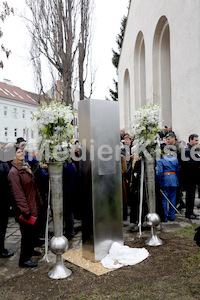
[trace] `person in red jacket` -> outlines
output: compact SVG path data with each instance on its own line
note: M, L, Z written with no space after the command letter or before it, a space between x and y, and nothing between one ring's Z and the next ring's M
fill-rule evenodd
M42 254L34 249L34 241L36 234L37 222L33 225L28 223L32 217L38 218L40 209L42 205L42 199L36 186L35 182L35 178L31 169L29 165L24 160L24 149L22 148L16 147L15 157L12 163L12 167L8 175L8 179L10 184L12 194L15 205L15 215L16 219L20 226L21 236L21 250L19 262L19 266L22 267L32 268L37 266L37 263L30 261L31 256L38 256ZM24 221L20 219L21 215L23 217Z

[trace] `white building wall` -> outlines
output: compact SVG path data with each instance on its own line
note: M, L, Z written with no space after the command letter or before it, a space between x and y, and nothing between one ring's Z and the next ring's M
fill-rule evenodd
M124 112L124 75L127 68L130 76L130 97L131 107L130 107L132 119L135 108L135 92L134 87L135 83L134 60L135 44L139 32L142 32L144 38L145 50L146 74L146 100L152 102L154 93L153 80L153 52L154 38L156 27L160 18L165 16L168 21L170 31L171 89L172 113L172 124L162 124L172 126L179 139L187 140L189 134L194 133L200 134L200 130L198 117L200 106L200 17L200 0L134 0L131 4L126 28L118 70L118 81L119 93L120 111L121 127L125 127Z
M15 143L18 136L19 137L24 137L24 130L23 132L24 128L28 134L28 141L34 140L36 137L37 131L35 127L34 123L31 119L31 117L32 113L36 112L38 108L38 106L25 103L18 101L14 101L6 99L0 99L0 121L1 119L0 126L0 142L7 143L12 142L10 143ZM4 115L4 107L7 106L7 116ZM17 115L15 116L13 112L14 107L15 108L17 109ZM7 136L5 136L5 128L8 128L8 132ZM15 127L17 130L17 136L15 136L14 131ZM23 110L25 110L25 118L23 118L22 113L23 115Z

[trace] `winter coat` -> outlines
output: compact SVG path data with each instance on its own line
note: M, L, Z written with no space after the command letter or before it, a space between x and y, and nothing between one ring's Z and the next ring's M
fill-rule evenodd
M42 205L42 199L39 192L38 188L36 186L35 181L35 177L22 167L14 163L12 163L12 167L9 173L8 178L11 188L11 189L17 209L16 212L16 217L18 217L21 213L24 217L25 216L31 215L38 218L40 206Z
M194 155L196 159L194 159L191 155L192 147L189 143L187 146L187 148L185 148L185 156L187 160L183 160L182 163L182 170L184 178L184 185L185 187L193 185L200 184L200 158L199 154L194 152L193 155Z
M10 169L7 163L0 161L0 194L1 208L4 207L10 207L11 203L11 195L10 188L9 184L8 179L7 177L10 170Z
M35 178L37 187L38 187L40 194L42 198L43 202L45 202L47 197L49 185L49 176L48 172L44 169L42 169L39 163L39 161L32 156L30 154L26 153L24 161L28 163L30 166Z
M7 176L10 170L10 169L7 163L0 161L0 197L3 197L7 195L9 188L9 186Z

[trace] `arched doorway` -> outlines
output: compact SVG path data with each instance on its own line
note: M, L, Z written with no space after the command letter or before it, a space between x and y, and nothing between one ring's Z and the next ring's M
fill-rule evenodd
M160 19L157 25L155 32L153 48L153 79L154 99L154 103L160 103L162 106L162 119L165 125L172 126L172 115L171 92L171 69L170 64L171 66L170 57L170 30L168 20L163 15Z

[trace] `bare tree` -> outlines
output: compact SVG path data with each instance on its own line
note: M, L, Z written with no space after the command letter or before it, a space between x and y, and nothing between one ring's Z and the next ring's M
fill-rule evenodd
M14 11L12 7L9 7L7 2L6 1L1 4L0 20L3 22L5 21L6 17L8 17L11 13L14 14ZM5 53L7 58L8 58L11 52L11 51L6 48L5 47L2 43L1 48L1 50ZM0 68L3 68L4 67L3 62L4 61L0 60ZM0 39L3 35L3 32L1 28L0 29Z
M79 78L80 96L80 100L83 100L85 95L84 86L87 76L89 60L89 52L91 44L91 36L92 38L91 29L91 19L92 21L91 15L93 11L93 2L90 0L81 0L81 25L80 32L79 53ZM91 89L92 91L93 80L91 80ZM85 63L85 78L84 75L84 61Z
M88 45L89 35L89 22L91 15L89 13L91 0L25 0L31 12L31 18L27 19L28 23L28 28L32 38L32 43L35 47L32 47L31 55L36 68L42 91L41 66L41 55L45 56L48 61L57 71L59 75L61 91L61 101L65 101L67 105L72 104L72 87L75 76L74 76L78 61L78 51L80 43L83 44L83 58L81 58L82 70L84 69L84 62ZM83 27L83 32L79 29Z

